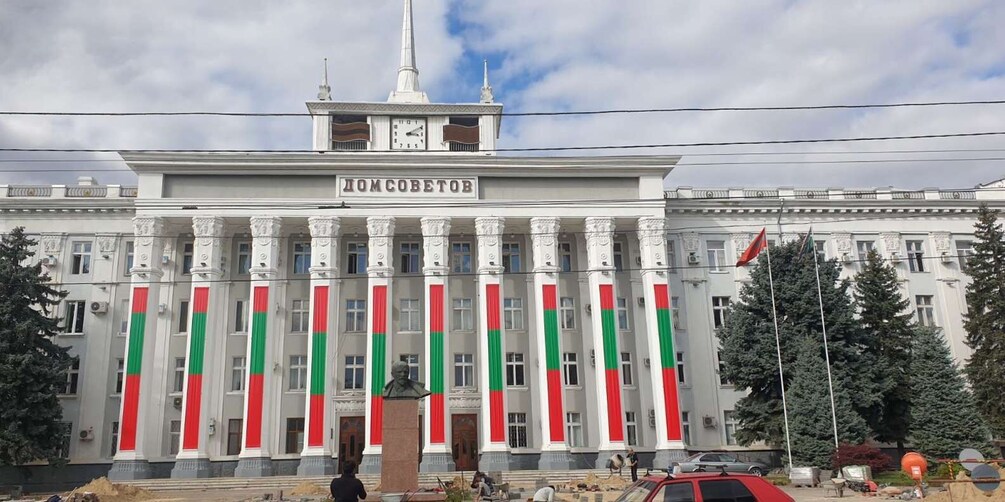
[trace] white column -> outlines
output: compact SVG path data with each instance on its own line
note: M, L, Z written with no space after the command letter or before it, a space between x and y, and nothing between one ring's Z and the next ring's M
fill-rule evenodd
M449 271L448 263L451 220L445 217L423 217L421 221L424 247L423 251L425 300L425 385L432 393L428 399L423 417L424 441L420 472L449 472L455 469L450 445L447 440L450 436L450 412L446 393L449 374L448 367L448 305L449 299L447 275Z
M156 403L155 397L158 393L151 383L154 369L154 339L159 301L160 281L163 274L160 257L163 251L163 219L156 217L135 217L133 221L135 239L134 246L134 265L131 278L130 311L127 329L128 336L124 358L125 377L119 415L119 433L117 450L108 478L115 480L141 479L150 478L147 449L149 437L155 435L154 431L148 431L149 424L153 421Z
M483 471L509 470L510 457L506 434L506 400L503 373L505 352L501 313L503 297L501 275L504 270L501 259L501 237L505 221L502 217L480 217L475 220L478 247L479 319L479 333L478 337L479 353L477 364L479 371L479 387L482 398L480 422L481 456L478 467Z
M389 304L392 300L393 251L392 246L396 220L392 217L367 217L367 224L369 236L368 263L368 298L367 345L366 362L369 372L365 385L367 399L365 416L366 424L366 443L363 453L363 461L360 469L360 473L379 473L381 468L382 438L383 388L388 376L391 350L391 342L390 329L393 310Z
M597 468L603 468L611 455L625 450L624 426L616 319L614 281L613 244L614 219L607 217L591 217L585 219L585 234L587 246L590 317L593 335L593 347L595 358L595 374L599 432Z
M335 393L330 380L335 368L337 337L337 317L330 314L337 311L339 282L338 278L340 219L336 217L318 217L308 218L311 236L310 299L311 316L309 321L308 384L305 414L305 426L306 436L297 475L331 475L335 473L335 465L332 458L333 446L329 432L332 428L332 414L328 409Z

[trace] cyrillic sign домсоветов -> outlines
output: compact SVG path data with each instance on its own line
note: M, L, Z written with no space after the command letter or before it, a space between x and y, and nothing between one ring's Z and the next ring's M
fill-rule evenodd
M338 197L428 197L477 198L477 178L472 177L462 178L407 178L385 177L360 177L338 176Z

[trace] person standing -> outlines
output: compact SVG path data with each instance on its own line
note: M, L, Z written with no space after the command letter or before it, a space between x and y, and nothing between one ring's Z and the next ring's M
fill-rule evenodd
M355 462L347 460L343 464L343 469L342 476L334 479L331 483L330 490L332 496L335 502L358 502L358 500L365 500L367 496L363 483L359 479L355 477L355 470L356 466Z
M636 453L633 448L628 448L626 458L626 462L631 472L631 478L633 482L637 481L638 479L637 471L638 467L638 457Z

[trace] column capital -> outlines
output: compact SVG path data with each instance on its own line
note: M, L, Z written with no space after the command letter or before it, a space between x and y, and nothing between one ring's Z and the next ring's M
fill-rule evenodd
M609 217L587 217L585 221L585 237L587 244L588 268L590 272L609 272L614 270L613 259L613 234L615 226L614 218Z
M133 223L135 240L134 245L134 265L131 271L136 278L145 280L142 276L150 274L159 276L163 274L161 263L162 246L167 241L163 239L164 219L160 217L133 217Z
M478 273L498 274L504 271L501 258L501 236L504 229L505 219L501 217L480 217L475 219L475 223L478 246Z
M332 216L316 216L308 218L308 223L310 234L314 239L337 238L341 233L341 218Z
M557 256L557 237L560 227L560 219L556 217L536 217L530 219L532 245L533 249L533 272L554 273L559 271Z
M251 274L263 277L271 277L276 275L279 256L280 240L282 219L278 217L266 216L255 216L250 218L250 225L253 241Z
M440 236L444 237L449 236L451 227L451 217L422 217L420 221L422 229L422 233L424 237L431 237Z
M396 218L388 216L372 216L367 218L367 226L369 237L368 273L370 277L390 276L393 272L393 263L392 242L395 230Z
M655 273L660 276L667 272L666 247L666 229L667 225L666 218L660 217L643 217L638 219L637 226L637 232L640 244L640 253L642 274Z
M278 217L268 216L254 216L250 218L250 225L252 237L255 239L276 238L280 236L282 219Z
M224 218L217 216L194 216L193 221L193 231L195 238L193 265L191 269L192 274L201 277L209 275L222 276L223 271L220 263L222 240L224 228Z
M217 216L195 216L193 219L193 233L196 238L220 238L223 236L224 222L224 218Z
M475 219L476 235L480 237L496 236L501 235L504 229L505 222L505 218L501 217L479 217Z
M420 220L422 228L424 253L423 252L424 264L423 270L424 274L444 275L449 271L448 258L448 243L452 220L448 217L424 217Z
M311 247L311 261L310 272L313 279L327 279L328 274L335 274L338 269L338 239L341 233L341 221L339 217L325 216L308 217L308 224L312 238Z

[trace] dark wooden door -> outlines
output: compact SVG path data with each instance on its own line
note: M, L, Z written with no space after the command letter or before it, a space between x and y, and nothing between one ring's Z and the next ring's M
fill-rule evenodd
M478 466L478 437L477 414L454 414L452 418L452 452L457 471L476 471Z
M365 443L365 417L360 416L356 417L340 417L339 423L338 473L342 472L343 463L347 460L353 460L357 466L357 470L362 460L362 454Z

